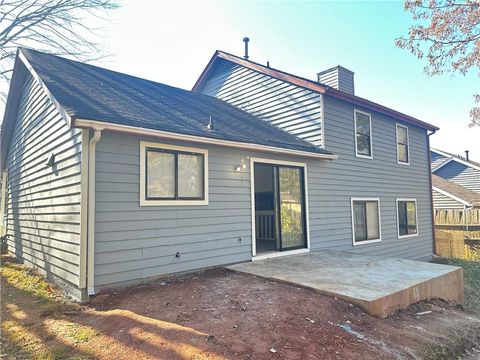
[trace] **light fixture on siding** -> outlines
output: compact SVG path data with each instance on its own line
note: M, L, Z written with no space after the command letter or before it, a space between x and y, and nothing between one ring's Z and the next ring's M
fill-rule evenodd
M235 171L240 172L242 170L242 166L240 165L236 165L235 167Z
M52 152L47 160L46 165L49 167L53 167L53 166L55 163L55 154L53 153Z

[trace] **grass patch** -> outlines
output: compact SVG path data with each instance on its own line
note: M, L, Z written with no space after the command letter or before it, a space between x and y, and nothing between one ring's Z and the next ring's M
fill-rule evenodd
M77 359L91 359L95 356L74 346L79 343L87 342L98 333L91 328L67 320L66 311L70 312L80 310L80 306L67 300L59 290L34 271L20 264L14 262L11 258L3 257L0 269L1 281L1 315L2 319L1 328L1 355L9 359L33 359L44 360Z
M457 259L437 258L432 261L440 264L444 264L461 267L464 269L464 277L465 299L465 308L476 312L480 312L480 262L469 261L465 260Z

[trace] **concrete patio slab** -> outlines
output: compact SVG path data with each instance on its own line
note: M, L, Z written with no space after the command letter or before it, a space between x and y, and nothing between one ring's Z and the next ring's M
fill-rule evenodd
M463 275L463 269L458 267L396 258L385 258L341 252L329 251L320 251L303 254L286 256L231 265L227 269L285 282L313 289L323 294L343 299L361 307L370 314L379 317L385 317L397 310L405 308L414 303L431 298L437 298L462 304L464 300Z

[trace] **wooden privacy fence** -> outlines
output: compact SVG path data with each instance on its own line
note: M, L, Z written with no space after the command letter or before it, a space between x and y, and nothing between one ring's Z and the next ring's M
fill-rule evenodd
M465 259L467 260L480 261L480 209L435 209L435 229L437 254L443 257Z

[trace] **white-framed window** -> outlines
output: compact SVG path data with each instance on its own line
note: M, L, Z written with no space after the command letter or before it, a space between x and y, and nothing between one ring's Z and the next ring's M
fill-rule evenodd
M380 202L379 198L351 198L352 223L353 239L353 246L357 245L377 242L381 241L381 231Z
M366 158L373 159L372 138L371 114L355 109L354 112L355 138L355 151L356 157Z
M401 238L417 236L418 234L418 222L417 207L417 203L416 199L409 199L397 198L396 201L397 215L397 219L398 237Z
M396 132L397 154L397 162L401 164L410 165L409 139L408 127L400 124L396 124Z
M208 150L203 149L140 141L140 206L179 205L208 205Z

